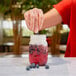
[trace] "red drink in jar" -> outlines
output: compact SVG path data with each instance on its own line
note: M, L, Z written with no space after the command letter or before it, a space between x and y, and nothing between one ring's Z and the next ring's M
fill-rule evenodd
M45 65L47 63L48 55L48 47L46 39L46 35L32 35L31 38L29 46L29 60L31 64L33 63L41 65Z

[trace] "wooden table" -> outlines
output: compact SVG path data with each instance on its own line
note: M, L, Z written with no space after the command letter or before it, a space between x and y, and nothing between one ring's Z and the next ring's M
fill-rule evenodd
M63 58L49 57L48 59L48 63L47 63L50 67L51 68L47 70L43 67L38 68L40 69L35 68L37 69L31 69L30 71L26 71L26 66L30 64L29 63L28 56L27 57L19 58L16 57L12 58L7 58L3 57L5 58L0 58L0 76L76 76L76 58Z

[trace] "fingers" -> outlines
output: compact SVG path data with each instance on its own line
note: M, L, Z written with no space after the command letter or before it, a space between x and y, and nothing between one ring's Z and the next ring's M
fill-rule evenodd
M30 10L30 17L29 22L30 20L30 25L29 25L31 29L31 31L34 31L34 20L35 22L34 18L34 14L32 10Z
M38 11L36 10L39 10L35 8L33 11L35 17L34 18L34 32L37 33L38 33Z
M28 10L30 11L27 11L24 15L27 27L28 27L28 29L34 32L34 22L35 20L33 10Z
M39 26L38 24L39 27L39 31L42 27L44 18L43 17L43 12L40 8L39 11L39 15L38 13L39 17Z
M36 33L42 28L43 22L43 11L40 9L35 8L31 10L26 12L24 15L27 26L30 30Z
M40 9L35 8L33 11L34 11L35 19L34 28L34 32L37 33L42 27L44 18L43 17L43 11Z

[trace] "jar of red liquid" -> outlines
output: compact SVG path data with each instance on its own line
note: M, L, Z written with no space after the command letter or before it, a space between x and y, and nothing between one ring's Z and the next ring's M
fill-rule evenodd
M33 63L41 65L45 65L47 63L48 55L48 45L46 39L46 35L33 35L30 37L29 50L29 60L31 64Z

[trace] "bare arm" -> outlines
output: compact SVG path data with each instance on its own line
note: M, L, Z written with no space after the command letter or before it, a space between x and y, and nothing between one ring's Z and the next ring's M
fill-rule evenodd
M44 14L44 19L43 26L41 30L47 28L52 27L50 26L54 26L62 22L62 19L60 15L54 7L53 9Z
M30 30L36 33L40 30L44 30L42 29L48 28L52 26L56 25L62 22L62 19L60 15L55 8L54 8L46 13L44 15L43 12L41 9L34 8L34 9L27 11L24 15L27 26Z

